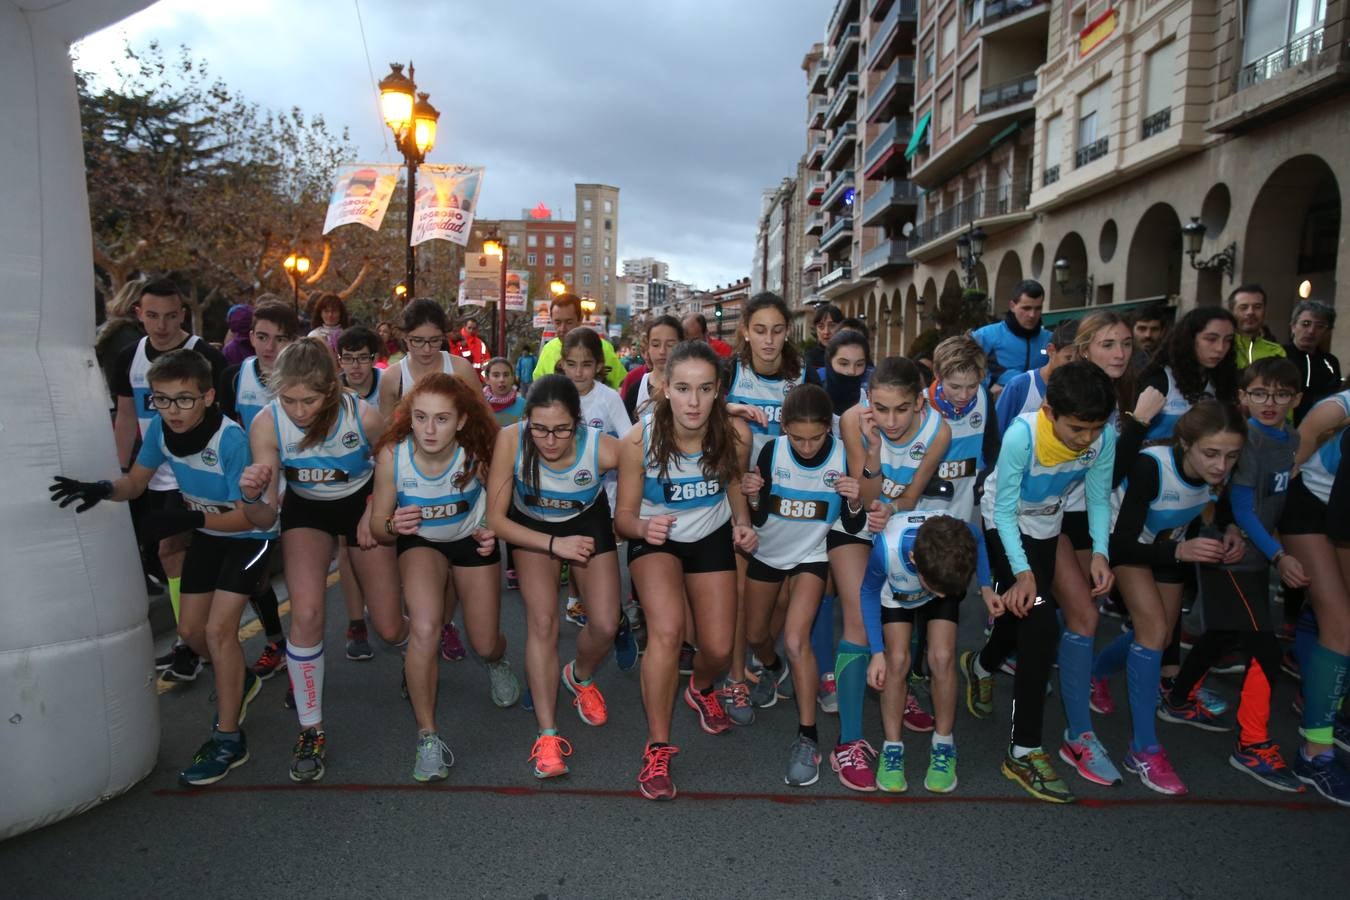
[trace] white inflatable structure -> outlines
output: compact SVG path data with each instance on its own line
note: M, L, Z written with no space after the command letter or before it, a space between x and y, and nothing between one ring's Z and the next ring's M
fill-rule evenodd
M0 365L6 390L0 391L0 652L0 840L73 815L127 790L152 770L158 752L159 724L145 592L126 505L106 503L80 516L49 503L47 486L57 471L87 479L115 477L117 469L102 380L92 349L94 326L90 227L76 92L68 48L73 42L150 4L145 0L0 0L0 309Z

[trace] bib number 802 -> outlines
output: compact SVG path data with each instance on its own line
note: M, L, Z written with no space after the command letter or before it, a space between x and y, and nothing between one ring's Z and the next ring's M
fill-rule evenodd
M323 467L286 467L285 472L287 480L302 484L343 483L348 482L348 473L340 469Z
M721 492L720 481L715 480L705 480L673 483L666 486L666 496L667 502L675 503L692 501L716 495Z

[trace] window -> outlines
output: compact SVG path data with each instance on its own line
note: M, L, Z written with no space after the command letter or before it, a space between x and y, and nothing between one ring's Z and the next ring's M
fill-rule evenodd
M603 204L603 211L607 214L613 213L613 205L611 200L605 200Z
M590 255L582 255L582 266L588 268L593 265L593 257Z
M612 220L608 218L604 220L604 230L608 231L612 231Z
M563 254L563 265L567 267L572 267L574 258L572 254Z
M550 234L545 236L544 243L545 248L554 248L556 244L556 239L554 235Z
M588 236L583 236L582 241L582 245L584 249L590 249L593 245L593 241L592 237Z
M954 92L948 92L939 102L938 129L940 133L949 132L952 130L954 122Z
M608 285L610 277L608 273L603 274L603 283Z
M519 246L519 235L515 234L509 234L508 237L508 246L514 248Z
M957 17L954 13L943 25L938 48L938 57L944 59L957 49Z
M1080 149L1095 143L1099 137L1099 130L1105 132L1099 125L1100 119L1100 108L1107 83L1103 83L1091 88L1079 97L1079 111L1077 145Z
M588 199L583 199L583 210L586 212L592 212L592 200Z
M571 286L573 279L573 274L570 272L566 272L563 276L564 282Z
M571 234L563 236L563 248L572 248L574 245L574 238Z
M551 266L555 265L555 254L549 253L545 255L545 265Z
M1173 45L1169 43L1148 55L1146 60L1145 73L1146 83L1145 105L1142 111L1145 118L1172 106L1172 85L1175 56Z
M533 248L537 246L537 236L532 234L527 236L527 247Z
M593 221L591 218L587 217L583 219L583 229L587 230L591 230L593 227Z
M534 267L537 263L537 253L527 253L527 264Z
M963 114L976 111L980 91L979 82L979 70L975 69L962 78L961 85L961 109Z
M967 5L967 23L968 27L977 27L983 18L984 4L983 0L971 0Z
M588 273L583 273L582 278L582 286L591 286L591 275Z
M1059 179L1063 139L1063 115L1057 115L1047 120L1045 134L1045 153L1042 186L1048 186Z
M922 82L932 78L935 70L935 60L934 53L931 47L927 49L923 58L922 75Z
M611 258L608 254L603 257L603 264L606 269L610 268L611 264Z
M607 237L604 240L604 251L611 251L611 239Z

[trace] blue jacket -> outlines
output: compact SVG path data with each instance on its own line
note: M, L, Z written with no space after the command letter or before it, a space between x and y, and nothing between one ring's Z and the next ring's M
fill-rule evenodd
M972 337L982 348L986 356L987 370L985 382L986 386L997 384L1005 386L1020 373L1041 367L1046 361L1046 349L1052 333L1040 326L1032 337L1017 325L1010 311L1003 321L985 326L972 332Z

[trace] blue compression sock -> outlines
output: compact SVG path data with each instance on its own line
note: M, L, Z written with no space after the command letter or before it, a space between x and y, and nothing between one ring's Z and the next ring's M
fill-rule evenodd
M835 595L825 594L822 598L811 631L811 646L817 661L821 678L835 671L834 652L835 648L834 633L834 617Z
M870 656L866 647L841 640L838 646L838 653L835 666L840 725L839 743L843 744L862 739L862 719L863 703L866 687L866 672Z
M1093 663L1093 638L1065 630L1061 635L1058 650L1058 658L1062 698L1070 736L1075 738L1092 729L1089 701L1090 697L1090 681Z
M1334 719L1347 685L1347 670L1350 666L1350 657L1338 653L1318 643L1313 646L1308 656L1308 662L1302 668L1302 688L1305 702L1302 720L1302 734L1311 743L1330 745L1332 741Z
M1315 616L1309 603L1301 612L1296 622L1293 652L1301 671L1307 668L1312 651L1318 644L1319 631Z
M1128 654L1134 638L1134 632L1127 629L1102 651L1096 657L1092 665L1091 676L1095 678L1105 678L1118 672L1125 667Z
M1159 700L1159 689L1163 651L1148 648L1133 642L1129 648L1129 654L1126 666L1129 699L1133 730L1131 749L1135 751L1145 750L1154 751L1159 747L1155 725L1155 715Z

